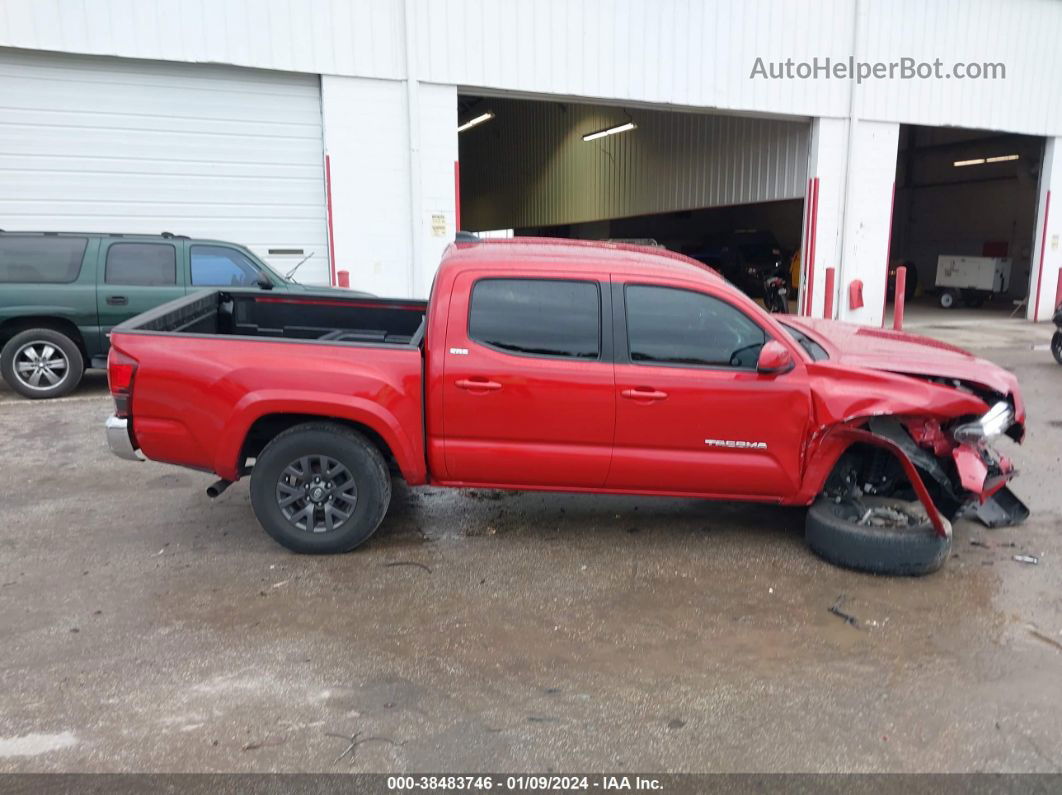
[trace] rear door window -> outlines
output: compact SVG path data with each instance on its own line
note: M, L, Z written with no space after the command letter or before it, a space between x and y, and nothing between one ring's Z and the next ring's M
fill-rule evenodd
M0 235L0 283L69 283L75 281L79 275L87 242L86 238L68 237L19 236L17 235Z
M248 257L236 250L223 246L201 245L192 245L191 250L191 282L193 286L245 286L256 285L261 274Z
M472 294L469 321L469 338L501 351L527 355L587 359L600 358L601 299L598 283L586 281L534 279L484 279L475 284Z
M114 243L108 249L105 268L105 283L112 284L138 286L173 286L177 284L175 247L171 244L131 243Z

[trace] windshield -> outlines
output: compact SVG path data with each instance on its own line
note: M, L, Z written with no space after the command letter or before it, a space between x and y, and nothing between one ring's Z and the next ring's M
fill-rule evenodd
M829 359L829 355L822 346L802 332L795 328L781 321L780 325L789 333L791 337L801 345L814 361L823 361Z
M262 258L251 255L256 266L266 271L282 283L297 283L294 279L286 277L286 276L280 273L265 262Z

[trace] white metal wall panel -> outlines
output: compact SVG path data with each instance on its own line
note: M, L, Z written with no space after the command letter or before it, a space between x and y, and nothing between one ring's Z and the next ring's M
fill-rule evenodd
M937 3L920 0L873 0L861 22L861 38L865 45L861 58L872 61L891 61L905 55L927 63L939 58L946 70L955 62L998 62L1005 65L1007 78L996 80L949 79L943 80L871 80L863 83L856 101L856 114L861 118L925 125L941 125L1040 134L1062 131L1062 56L1058 42L1062 39L1062 3L1037 0L945 0Z
M319 81L315 76L202 65L174 64L0 50L0 228L157 233L163 231L242 242L264 256L269 248L302 248L315 254L300 270L300 278L327 282L328 258ZM292 267L291 257L271 258L280 268Z
M802 115L842 115L847 108L848 86L840 81L815 86L812 81L769 81L748 79L756 55L800 59L836 52L850 41L853 17L851 0L821 0L815 3L769 0L721 0L717 2L689 2L685 0L585 0L575 3L556 0L499 3L492 0L417 0L420 17L429 23L417 26L424 78L437 82L538 93Z
M410 209L409 142L404 86L400 82L344 77L324 76L322 80L325 143L331 163L336 268L350 272L350 286L380 295L409 296L414 295L414 279L411 270L412 255Z
M809 124L803 122L631 109L637 129L588 142L581 135L627 121L622 110L584 105L487 99L482 108L494 110L496 118L461 134L462 226L469 230L556 225L696 208L800 198L804 196L808 158Z
M223 63L277 70L393 78L404 78L402 0L76 0L3 0L0 4L0 46L174 61Z
M950 125L1050 135L1062 135L1062 108L1057 89L1062 82L1062 2L1043 0L745 0L411 0L415 15L417 78L428 82L510 91L804 116L847 117L854 97L855 116L875 121ZM0 4L0 46L180 61L211 62L334 75L405 79L405 2L395 0L4 0ZM925 61L1002 61L1008 67L1005 81L929 80L873 80L856 87L842 79L750 79L754 59L808 61L816 57L844 61L851 55L861 60L890 62L907 55Z

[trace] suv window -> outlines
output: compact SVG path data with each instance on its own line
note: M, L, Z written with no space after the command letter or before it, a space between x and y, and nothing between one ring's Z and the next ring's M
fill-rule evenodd
M260 277L260 272L248 257L236 250L224 246L202 245L192 245L191 250L191 285L196 286L246 286L255 285Z
M600 356L600 329L601 303L598 284L586 281L531 279L485 279L476 283L472 293L469 323L469 338L504 351L536 355L592 359Z
M170 286L177 285L175 247L169 244L135 243L113 243L108 250L105 268L105 283L138 286Z
M0 282L15 283L67 283L75 281L79 275L87 242L87 238L66 237L18 236L0 234Z
M633 285L626 288L626 312L630 355L633 362L720 367L754 368L766 337L764 331L746 315L726 302L702 293L677 288Z

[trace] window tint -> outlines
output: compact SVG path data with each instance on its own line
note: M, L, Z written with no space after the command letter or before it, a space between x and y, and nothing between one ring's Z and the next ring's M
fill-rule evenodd
M191 282L193 286L247 286L256 284L259 278L259 272L250 259L237 250L221 246L195 245L191 248Z
M561 280L488 279L477 282L473 290L469 322L469 337L477 341L501 349L518 353L583 358L598 358L600 351L600 297L597 284L592 282Z
M138 243L114 243L108 249L105 268L105 283L138 286L171 286L176 284L176 271L175 248L168 244Z
M762 329L743 313L725 302L701 293L679 289L649 286L628 286L626 290L626 310L631 361L722 367L754 368L766 338Z
M0 282L19 283L66 283L75 281L79 275L87 242L86 238L0 235Z
M780 323L785 330L801 345L814 361L821 361L829 359L827 351L818 343L797 329L785 323Z

